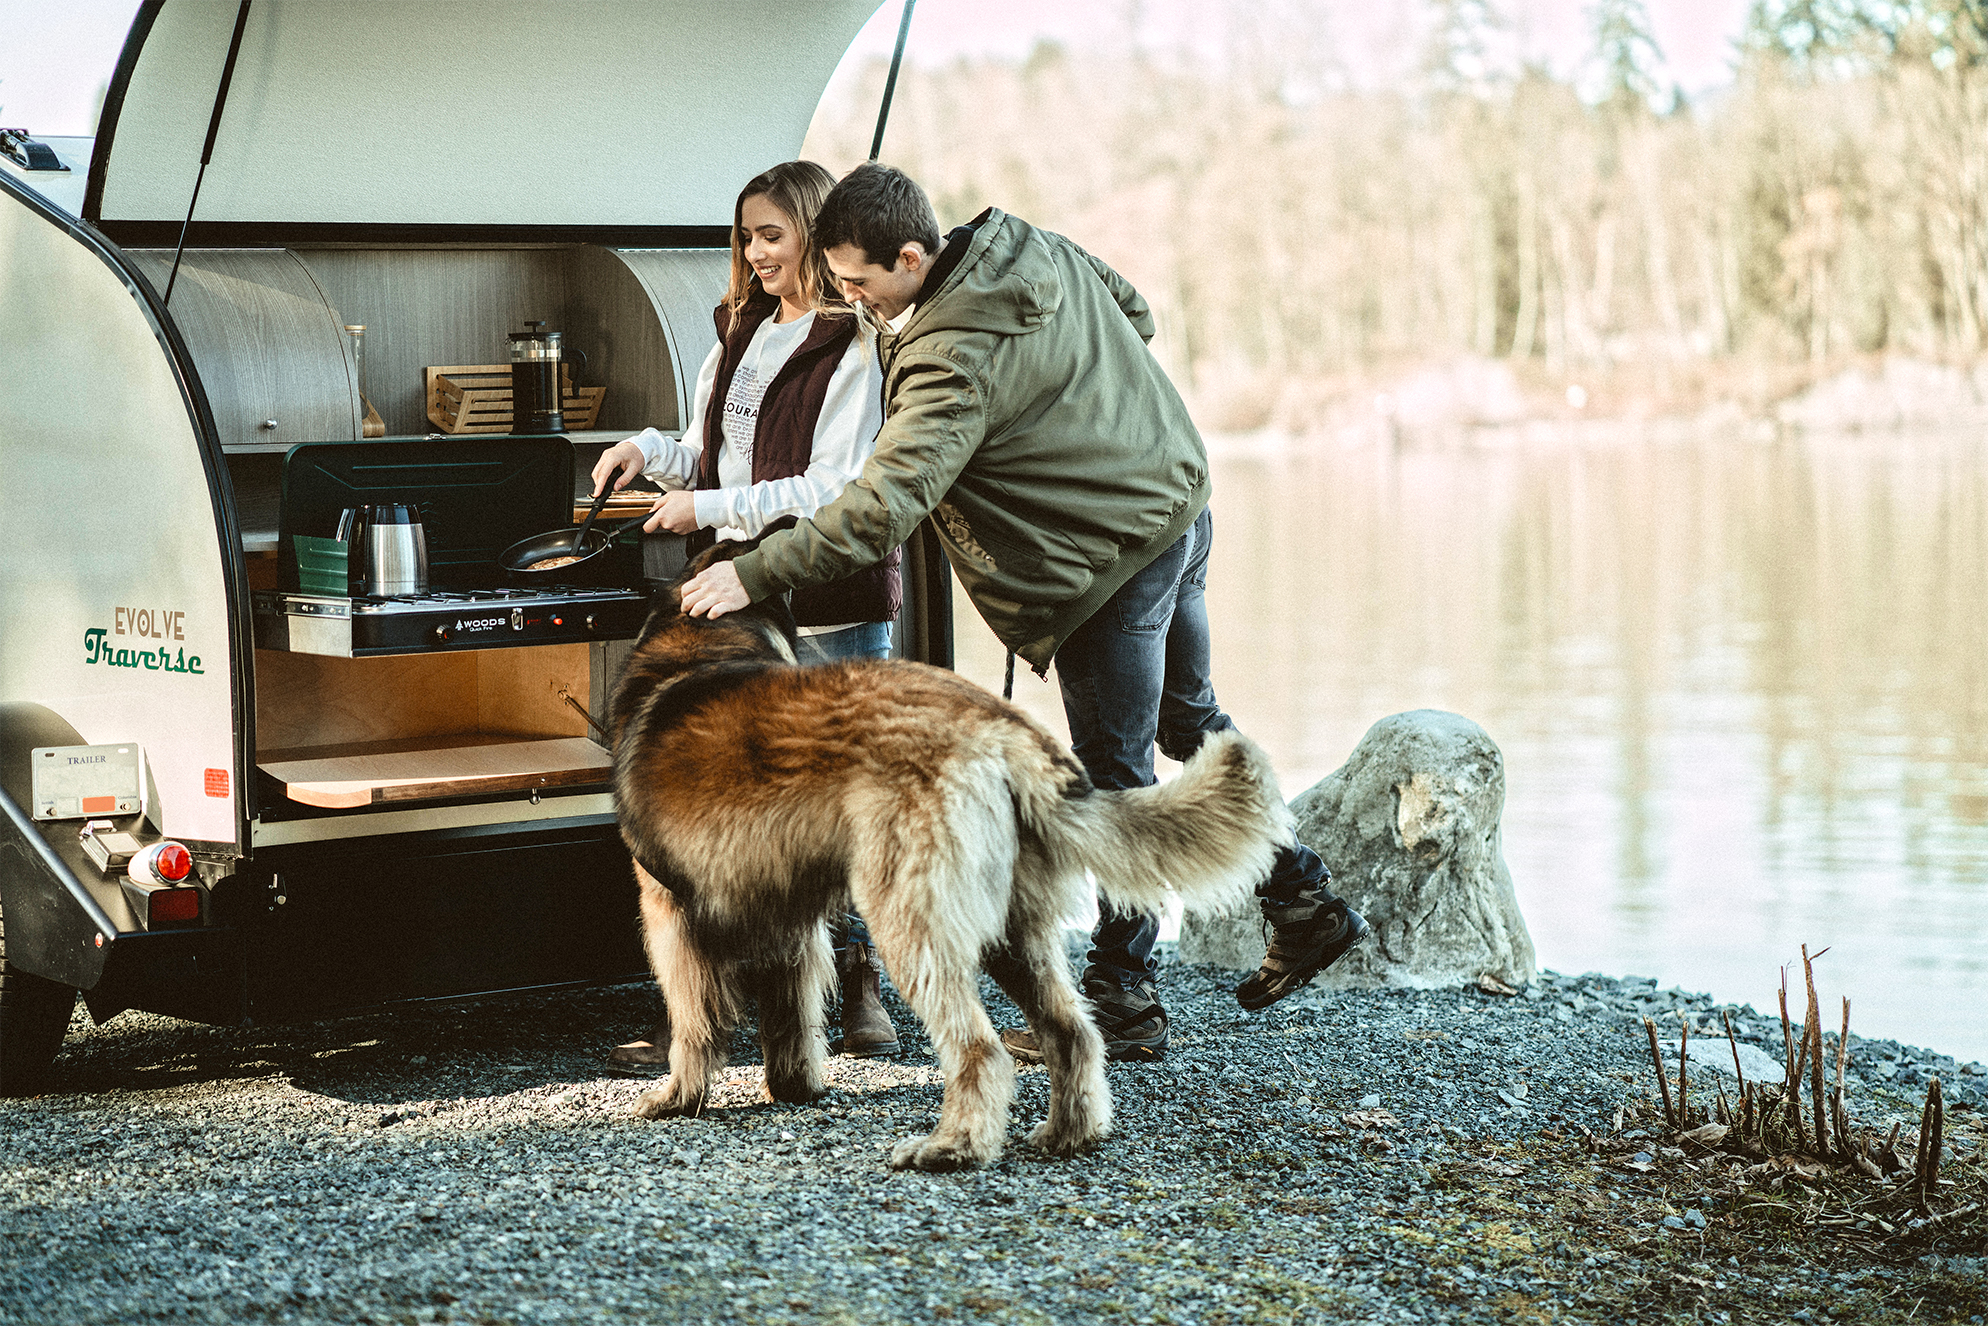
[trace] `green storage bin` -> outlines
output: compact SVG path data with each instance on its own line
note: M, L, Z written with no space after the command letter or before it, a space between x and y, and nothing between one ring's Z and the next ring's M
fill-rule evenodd
M304 593L340 597L349 595L348 544L335 539L296 535L293 539L298 570L299 590Z

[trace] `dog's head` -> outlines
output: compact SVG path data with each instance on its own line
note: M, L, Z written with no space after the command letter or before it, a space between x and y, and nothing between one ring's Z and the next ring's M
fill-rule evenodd
M637 645L640 649L662 635L673 637L669 652L737 657L758 654L795 662L798 634L787 595L783 593L715 619L686 616L682 610L682 586L711 565L736 558L752 548L757 541L721 541L692 558L680 575L656 595Z

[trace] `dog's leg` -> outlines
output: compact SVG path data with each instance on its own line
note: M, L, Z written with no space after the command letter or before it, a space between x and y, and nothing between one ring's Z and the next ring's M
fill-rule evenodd
M1030 1144L1068 1158L1108 1134L1112 1115L1111 1097L1103 1069L1105 1058L1102 1038L1069 978L1060 932L1052 925L1012 934L1004 960L987 965L990 973L1021 1009L1041 1048L1050 1079L1050 1099L1047 1119L1030 1134Z
M944 1094L938 1125L929 1135L905 1139L892 1150L892 1168L949 1171L987 1163L1000 1156L1014 1090L1014 1063L1002 1047L978 995L977 962L964 952L936 951L933 943L903 944L872 916L869 923L892 980L927 1028L944 1077Z
M902 1141L892 1152L892 1167L947 1171L990 1162L1001 1152L1014 1091L1014 1063L1000 1044L979 996L980 955L1003 934L1010 906L1017 840L1012 794L1002 765L983 758L950 770L935 791L923 790L877 812L850 866L849 883L857 911L864 916L895 986L925 1025L945 1079L939 1124L928 1136Z
M823 1066L826 1053L824 1026L824 999L833 975L833 962L824 928L819 922L803 933L793 963L763 971L759 992L762 1049L765 1061L765 1087L768 1100L804 1103L821 1095L826 1090Z
M638 866L645 947L669 1012L672 1037L669 1054L671 1072L663 1086L644 1093L636 1102L635 1113L642 1118L701 1114L711 1085L725 1059L725 1045L737 1001L724 987L724 974L696 944L676 898Z

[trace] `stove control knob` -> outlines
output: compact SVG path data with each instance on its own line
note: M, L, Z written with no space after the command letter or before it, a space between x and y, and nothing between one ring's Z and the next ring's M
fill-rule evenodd
M440 644L450 643L454 636L454 631L449 625L437 625L432 632L435 643Z

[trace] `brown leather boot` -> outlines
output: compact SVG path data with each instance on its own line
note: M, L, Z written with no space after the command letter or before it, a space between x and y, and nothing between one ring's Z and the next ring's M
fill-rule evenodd
M842 1053L855 1057L876 1057L896 1054L900 1048L898 1035L881 1001L881 965L868 944L852 941L837 953L837 965L841 989Z
M671 1035L667 1009L654 1027L645 1038L618 1046L609 1051L607 1061L611 1072L635 1076L651 1076L668 1072L668 1058Z

